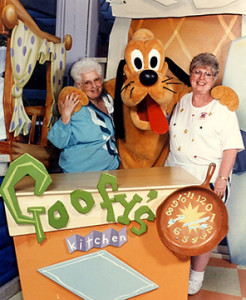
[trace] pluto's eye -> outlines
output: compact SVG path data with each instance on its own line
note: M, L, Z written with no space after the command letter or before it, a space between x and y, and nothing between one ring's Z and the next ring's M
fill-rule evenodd
M144 67L143 56L140 50L136 49L132 51L131 56L131 62L133 67L136 72L137 72L143 69Z
M149 59L149 68L155 70L156 72L159 68L160 62L160 54L156 49L152 49L149 53L148 57Z

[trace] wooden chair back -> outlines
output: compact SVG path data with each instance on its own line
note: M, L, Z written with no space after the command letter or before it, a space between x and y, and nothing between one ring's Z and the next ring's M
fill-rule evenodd
M6 60L5 64L4 87L3 102L6 133L7 141L0 141L0 154L10 154L10 162L26 152L37 158L39 160L48 168L52 167L52 163L57 160L59 152L50 145L47 142L47 138L53 101L51 82L51 62L49 61L45 62L46 68L46 97L44 106L35 106L25 107L26 112L32 121L28 138L21 135L21 134L15 137L13 132L9 131L12 116L14 108L14 99L12 95L12 88L14 81L11 66L10 48L11 36L11 32L20 19L31 31L40 37L47 40L48 42L61 43L61 39L48 33L41 31L37 25L18 0L1 0L0 5L0 34L5 35L7 39ZM72 41L71 36L68 35L64 38L66 51L70 49L72 45ZM40 134L38 136L36 130L40 130Z

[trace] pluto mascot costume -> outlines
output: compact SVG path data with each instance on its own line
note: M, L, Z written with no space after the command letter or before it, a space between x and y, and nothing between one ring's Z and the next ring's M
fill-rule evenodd
M119 154L121 161L120 168L141 168L159 166L163 166L169 151L168 119L172 112L174 106L181 98L185 94L191 91L189 84L189 76L173 62L165 56L163 44L160 40L156 39L151 31L146 29L139 29L134 34L125 49L125 60L122 60L117 71L117 78L105 82L104 86L107 91L115 100L115 106L114 119L116 136ZM236 110L238 106L238 98L234 91L227 87L218 86L213 89L212 94L214 98L219 99L222 104L227 105L230 110ZM58 98L61 102L64 96Z
M153 33L149 30L145 29L139 29L133 35L132 39L126 47L124 56L126 61L123 64L123 80L119 78L119 83L117 82L122 70L118 70L115 91L115 127L119 153L121 161L121 168L138 168L158 166L163 166L169 152L168 118L171 114L174 106L181 98L185 94L191 91L189 80L189 76L174 63L169 58L165 58L164 48L162 42L154 37ZM238 106L238 98L234 91L227 87L219 86L213 89L212 94L214 98L219 99L222 104L227 105L230 110L236 110ZM112 94L112 81L105 82L105 86Z

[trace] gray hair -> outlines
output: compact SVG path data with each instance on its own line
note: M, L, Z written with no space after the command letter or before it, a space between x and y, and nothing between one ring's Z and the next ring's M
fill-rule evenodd
M202 53L200 54L199 54L193 58L190 64L189 73L190 71L190 75L196 67L209 67L212 69L213 75L216 78L219 72L220 68L219 63L215 56L211 53Z
M96 71L99 77L101 77L103 81L102 68L101 66L95 59L91 58L84 58L80 60L79 60L73 64L72 68L71 69L70 74L74 81L75 82L81 83L81 75L88 72Z

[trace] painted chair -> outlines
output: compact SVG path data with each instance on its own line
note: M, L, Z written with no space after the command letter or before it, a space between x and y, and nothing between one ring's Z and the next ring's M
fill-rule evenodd
M65 36L63 43L59 38L48 33L41 31L37 25L18 0L2 0L0 4L0 34L6 35L7 41L3 102L6 133L6 141L0 141L0 154L8 154L11 162L24 153L28 153L35 157L39 160L49 169L58 156L58 151L47 142L47 135L58 95L63 85L63 77L65 69L66 50L70 49L72 45L72 40L70 35ZM37 62L46 67L46 98L43 106L34 106L28 107L23 105L23 88L27 84L33 73ZM37 128L40 128L40 133L37 140L35 137ZM37 118L40 120L37 124Z

